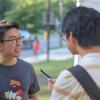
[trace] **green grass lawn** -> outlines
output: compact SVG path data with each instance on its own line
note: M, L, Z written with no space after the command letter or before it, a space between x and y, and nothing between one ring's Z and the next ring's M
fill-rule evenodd
M38 77L40 77L44 76L40 71L40 69L42 69L47 72L47 73L53 77L57 77L60 72L64 69L66 69L72 66L73 66L73 59L68 59L70 60L58 61L54 61L46 62L42 62L35 64L33 64L35 71ZM41 89L39 93L39 100L49 100L50 99L50 95L51 93L49 90L48 92L47 83L43 84L40 83L40 89Z

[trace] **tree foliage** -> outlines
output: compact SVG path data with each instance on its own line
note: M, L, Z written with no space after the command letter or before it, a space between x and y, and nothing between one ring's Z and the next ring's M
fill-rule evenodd
M12 9L12 2L9 0L0 0L0 19L2 20L5 16L5 12L6 12Z
M21 28L30 29L28 30L35 32L33 31L37 31L43 28L42 21L43 17L42 19L43 12L47 10L48 2L48 0L0 0L0 4L1 6L2 4L1 9L4 8L2 12L0 9L0 13L2 13L2 17L3 17L11 21L14 20L18 22L19 22L19 23L21 26ZM51 0L51 9L55 14L55 15L59 20L59 0ZM74 6L75 6L75 0L64 0L64 12L66 12L71 8ZM4 3L1 4L1 2L2 2Z

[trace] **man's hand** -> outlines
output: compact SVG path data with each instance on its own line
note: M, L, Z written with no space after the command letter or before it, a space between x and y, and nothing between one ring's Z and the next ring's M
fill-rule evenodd
M32 94L31 97L30 95L28 100L39 100L38 97L38 95L36 94Z
M51 92L53 88L54 86L54 82L55 84L56 79L48 78L48 88Z

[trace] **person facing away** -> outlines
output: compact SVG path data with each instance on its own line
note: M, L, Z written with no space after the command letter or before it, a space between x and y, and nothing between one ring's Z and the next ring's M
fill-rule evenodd
M81 59L78 63L78 65L81 65L90 75L93 79L95 83L96 83L99 88L100 86L100 16L99 12L98 12L92 8L82 7L77 7L79 8L74 8L70 11L68 12L64 18L62 28L62 37L65 41L67 47L71 52L73 55L78 54L80 54L82 58ZM54 86L52 87L54 88L50 87L52 90L53 88L51 96L51 100L91 100L87 94L79 83L71 73L66 69L62 71L56 80ZM48 86L52 85L54 84L50 84L50 81Z
M29 100L31 98L33 100L38 100L38 96L37 94L40 89L39 86L35 72L31 64L28 63L18 58L20 55L24 38L19 32L19 26L18 24L14 22L0 21L0 100Z
M33 44L34 54L35 56L38 55L40 48L40 44L38 38L38 33L35 33L34 40L33 39Z

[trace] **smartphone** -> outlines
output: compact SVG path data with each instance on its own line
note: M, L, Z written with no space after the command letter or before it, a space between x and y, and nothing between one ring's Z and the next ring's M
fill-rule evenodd
M45 72L41 69L39 70L48 78L53 78L50 76Z

